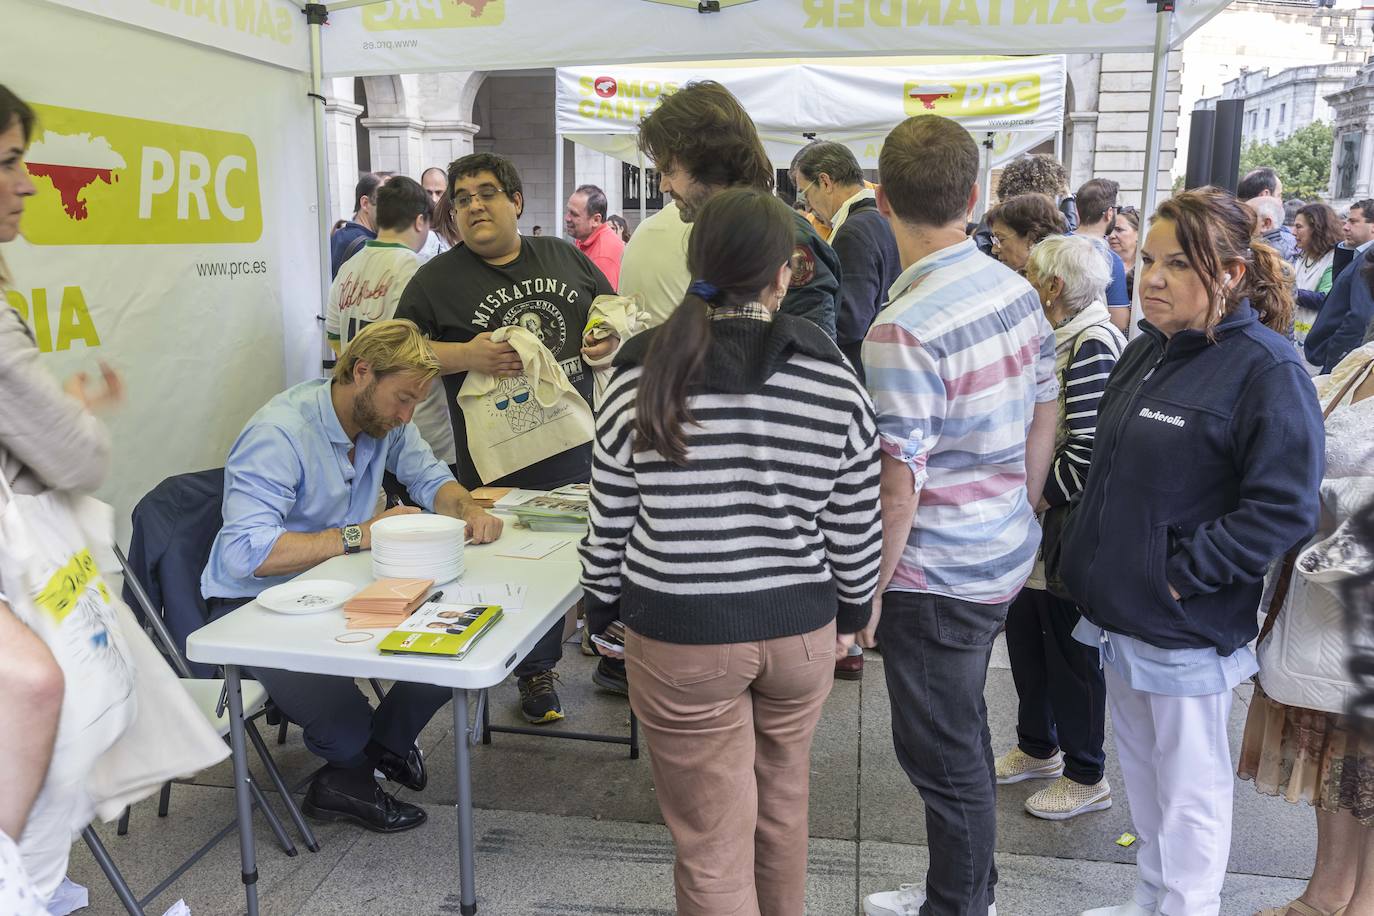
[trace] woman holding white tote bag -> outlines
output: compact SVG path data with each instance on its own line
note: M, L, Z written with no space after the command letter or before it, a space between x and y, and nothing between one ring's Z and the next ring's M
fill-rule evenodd
M34 902L58 913L50 900L64 878L72 840L97 814L108 820L173 777L185 775L223 759L228 752L100 572L114 568L112 509L85 494L99 486L109 469L111 447L108 433L94 413L122 402L122 381L102 363L103 386L93 387L82 373L60 386L44 368L28 325L16 310L0 305L0 734L7 736L0 746L0 904L8 912L28 912ZM0 86L0 244L16 238L26 199L36 193L23 159L36 122L33 111L4 86ZM7 269L0 258L0 293L10 284ZM21 868L9 840L18 839Z
M103 708L113 714L72 714L74 705L82 705L80 685L70 683L54 704L50 685L46 702L30 709L10 692L13 672L38 669L61 685L62 674L49 642L33 618L38 603L51 603L69 622L66 634L72 638L79 623L99 620L66 607L76 590L33 595L31 581L43 564L31 562L44 548L18 532L21 514L32 528L49 529L37 502L56 499L49 494L91 491L101 484L109 468L111 447L108 433L92 411L119 403L123 392L118 375L104 366L105 392L95 393L83 374L62 386L40 365L40 354L29 328L15 309L0 307L0 591L8 600L0 614L0 628L15 639L2 642L4 655L17 654L14 670L7 658L0 661L0 683L6 688L0 725L7 737L5 755L22 757L17 781L4 780L4 830L19 841L26 868L44 899L54 891L64 875L66 860L61 833L44 827L62 818L57 812L69 804L59 786L76 779L72 772L82 764L70 751L72 734L103 718L104 744L107 748L127 722L112 704ZM33 111L5 87L0 86L0 244L17 237L25 200L36 192L22 160L36 123ZM116 658L118 633L105 637L92 632L85 644L95 650L95 643L106 638L110 659ZM94 581L78 564L62 581ZM8 272L0 261L0 289L10 286ZM45 613L55 633L64 623ZM131 676L121 679L126 693L131 689Z
M1354 544L1350 531L1353 517L1374 497L1374 346L1367 343L1340 363L1331 375L1315 379L1326 414L1326 466L1321 488L1323 522L1316 536L1286 561L1271 586L1270 616L1259 638L1259 679L1250 708L1240 754L1239 776L1255 781L1257 791L1317 807L1318 842L1315 870L1303 895L1288 904L1261 911L1266 916L1327 916L1370 912L1374 905L1374 739L1365 723L1345 716L1359 689L1352 676L1343 580L1369 572L1370 557L1358 549L1339 549Z

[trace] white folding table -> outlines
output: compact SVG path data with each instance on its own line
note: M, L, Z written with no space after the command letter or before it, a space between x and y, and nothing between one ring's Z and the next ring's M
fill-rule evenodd
M239 669L257 667L354 678L375 678L428 684L452 688L457 795L461 915L476 914L474 851L470 758L469 692L477 692L480 704L486 689L499 684L550 627L567 613L581 595L575 534L515 530L508 518L505 533L497 543L466 548L466 572L457 584L470 585L517 583L528 585L523 608L507 610L501 622L491 629L462 661L383 655L376 648L386 630L347 630L342 609L302 616L281 615L251 602L189 635L186 654L192 661L224 666L229 703L236 799L243 872L249 916L258 914L256 864ZM362 586L373 581L370 551L331 559L297 577L343 580ZM498 555L516 542L567 543L542 560L514 559ZM374 638L358 643L338 642L371 632Z

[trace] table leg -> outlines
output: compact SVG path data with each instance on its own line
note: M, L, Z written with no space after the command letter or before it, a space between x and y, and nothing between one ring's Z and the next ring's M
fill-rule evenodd
M256 885L258 877L255 856L252 817L252 802L250 790L243 709L238 666L225 666L225 681L229 703L230 734L233 759L234 783L241 850L242 878L245 888L248 916L258 916L258 903Z
M468 690L455 688L453 694L454 735L457 793L456 809L457 813L459 848L460 890L460 916L473 916L476 912L473 813L472 807L468 694Z

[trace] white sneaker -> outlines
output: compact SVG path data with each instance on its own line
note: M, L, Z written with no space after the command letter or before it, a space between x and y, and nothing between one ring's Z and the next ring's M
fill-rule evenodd
M1030 796L1024 804L1026 811L1036 817L1049 820L1065 820L1090 812L1103 810L1112 807L1112 799L1109 784L1105 778L1095 785L1084 785L1062 776L1048 787Z
M998 784L1006 785L1037 778L1054 779L1061 776L1064 770L1062 753L1058 752L1052 757L1047 759L1034 758L1026 754L1015 746L1011 751L996 760L995 767L996 780Z
M1091 909L1083 912L1080 916L1154 916L1154 910L1145 908L1132 901L1126 904Z
M875 893L867 896L864 903L864 916L917 916L926 898L921 886L913 884L904 884L896 891Z
M918 885L904 884L896 891L874 893L865 898L864 911L865 916L916 916L927 898ZM988 916L997 916L997 909L995 903L988 908Z

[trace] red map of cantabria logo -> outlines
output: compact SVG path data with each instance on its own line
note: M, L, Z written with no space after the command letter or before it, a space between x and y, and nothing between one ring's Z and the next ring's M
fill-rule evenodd
M453 0L454 6L467 6L471 8L472 12L471 14L472 18L480 18L485 11L486 7L495 0Z
M110 185L119 181L119 172L127 167L124 158L113 149L106 138L85 133L70 135L59 134L49 130L44 132L41 138L32 144L27 155L27 169L35 179L46 178L59 194L63 210L72 221L82 221L89 217L85 191L98 181Z

